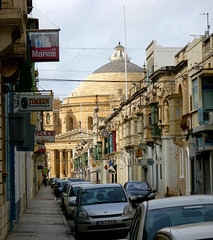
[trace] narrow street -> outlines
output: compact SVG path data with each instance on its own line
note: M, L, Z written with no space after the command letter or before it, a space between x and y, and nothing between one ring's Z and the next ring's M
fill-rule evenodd
M28 207L20 217L13 229L7 237L6 240L21 240L25 239L29 240L34 239L45 240L49 239L54 240L75 240L74 233L75 226L74 225L74 220L67 220L61 208L61 203L60 198L56 199L54 195L53 190L50 186L47 187L42 187L31 201ZM101 235L101 239L110 240L119 238L109 238ZM92 239L100 239L100 234L97 238Z
M73 240L75 239L72 234L58 202L55 197L51 188L49 187L42 187L31 201L29 205L22 215L21 215L19 219L15 225L13 231L8 235L7 240L21 240L25 239L29 240L34 239L44 240L48 239L55 240Z

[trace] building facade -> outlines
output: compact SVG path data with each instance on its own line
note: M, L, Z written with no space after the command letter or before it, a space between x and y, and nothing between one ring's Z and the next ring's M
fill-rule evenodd
M36 92L36 80L37 74L34 68L34 62L30 61L28 29L38 29L38 19L29 18L29 15L32 10L32 0L1 0L0 11L0 131L0 209L0 238L5 239L10 230L11 231L31 199L41 186L41 179L42 175L41 170L36 169L38 164L35 159L34 152L34 130L41 128L39 113L24 113L19 112L18 103L19 96L23 93Z
M91 179L95 182L99 182L100 178L100 168L102 168L102 163L96 160L95 156L97 151L97 146L96 149L93 140L98 142L98 121L95 120L97 113L99 118L104 119L126 98L126 86L128 90L133 86L132 82L135 83L133 91L140 87L140 81L143 75L143 69L135 64L131 63L127 55L127 69L128 83L125 79L125 55L124 48L120 43L113 49L115 50L111 58L110 62L99 68L90 75L66 98L64 100L59 109L56 109L60 124L60 133L57 134L55 143L47 143L46 148L50 172L50 176L62 178L72 176L83 177L87 179ZM46 130L50 129L51 117L55 116L53 112L45 112L43 117L50 116L50 123L44 121L44 127Z

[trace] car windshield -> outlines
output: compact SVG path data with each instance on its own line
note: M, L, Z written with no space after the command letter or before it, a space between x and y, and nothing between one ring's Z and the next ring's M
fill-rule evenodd
M144 232L145 236L144 239L148 240L152 240L157 231L165 227L170 227L184 224L197 223L202 222L213 221L213 204L210 204L206 205L195 205L189 206L173 207L147 211L145 222L145 227Z
M70 192L69 197L77 196L78 191L80 187L81 186L78 186L71 188Z
M99 188L83 190L81 193L81 205L98 204L108 203L123 202L127 202L127 199L125 194L122 188L118 187L106 187L108 188L103 188L99 189Z
M68 181L62 181L61 183L60 181L60 186L63 187L64 187L67 182Z
M128 183L126 187L126 189L131 191L132 190L147 190L147 183L145 182L130 182L132 183Z

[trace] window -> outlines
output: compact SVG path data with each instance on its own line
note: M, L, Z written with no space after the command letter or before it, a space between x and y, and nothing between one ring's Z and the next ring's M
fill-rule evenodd
M180 178L184 178L184 168L183 153L183 149L181 148L179 152L179 162L180 166L179 164L180 170L179 174Z
M88 129L91 130L92 130L93 120L94 119L90 116L89 118L88 116Z
M46 115L46 124L50 124L50 114L48 112Z
M203 107L206 107L213 106L213 100L212 96L213 92L213 85L212 78L208 77L204 77L206 78L202 78L202 103Z
M148 116L148 125L151 126L151 112Z
M137 121L135 121L135 134L137 134Z
M69 122L68 131L69 131L73 130L73 126L74 128L73 123L73 118L71 117L69 118Z
M198 80L196 79L192 81L192 88L193 100L192 104L193 102L193 109L197 109L198 107Z

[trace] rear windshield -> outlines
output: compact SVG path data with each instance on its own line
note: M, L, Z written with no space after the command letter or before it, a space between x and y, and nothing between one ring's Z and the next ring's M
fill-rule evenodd
M127 199L125 194L122 188L118 187L109 187L111 188L91 189L83 190L81 193L81 199L80 201L81 205L98 204L108 203L123 202L127 202Z
M130 182L132 183L128 183L126 187L128 191L129 190L147 190L148 188L147 183L145 182Z
M66 185L64 184L68 184L67 183L65 180L64 182L60 182L60 186L63 187Z
M194 223L213 221L213 204L204 205L200 205L184 206L180 207L176 207L160 209L147 211L145 222L145 227L144 232L145 238L143 239L152 240L157 231L165 227L177 226L178 225Z

